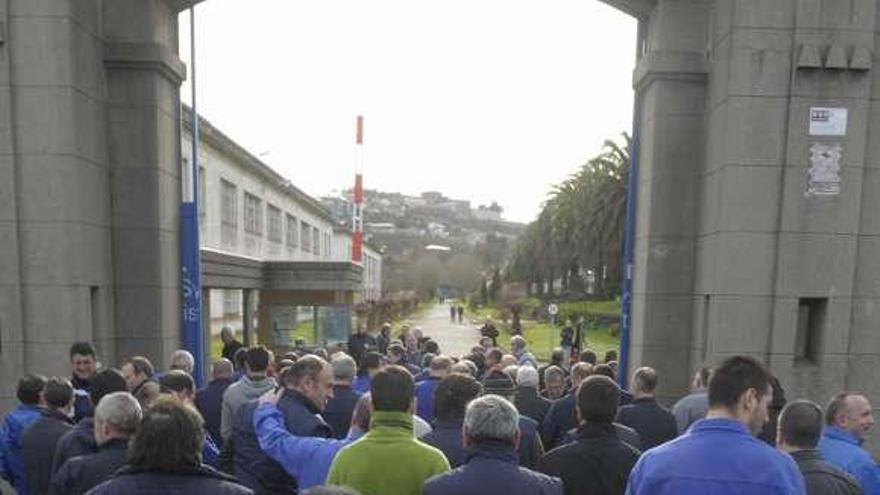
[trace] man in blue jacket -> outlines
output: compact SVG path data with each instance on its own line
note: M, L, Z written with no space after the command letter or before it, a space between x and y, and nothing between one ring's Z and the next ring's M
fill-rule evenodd
M434 393L440 381L444 378L449 375L453 364L451 358L440 355L431 360L429 376L423 381L416 384L416 398L417 402L416 407L418 416L431 424L434 420Z
M17 491L19 495L28 495L29 493L25 484L24 467L21 450L23 432L41 416L40 399L42 391L47 379L40 375L26 375L18 382L17 397L21 404L6 416L0 426L0 477L8 481Z
M343 447L355 441L369 430L370 414L369 393L362 396L356 405L350 423L351 428L343 439L333 439L293 435L285 428L283 415L277 405L283 394L282 390L274 393L268 393L259 399L259 404L254 412L253 423L261 449L270 457L281 465L287 473L296 479L300 490L324 484L334 457Z
M487 493L499 493L507 495L563 495L563 484L559 478L553 477L519 466L517 450L520 435L519 426L519 413L510 401L496 395L487 395L469 402L466 410L462 435L464 445L471 450L466 464L452 471L434 476L425 482L422 494L427 495L481 495Z
M869 453L861 447L867 433L874 425L872 406L868 399L862 395L846 392L834 396L826 408L826 428L819 445L819 451L826 461L853 475L861 485L865 495L880 495L880 472L876 463Z
M645 452L631 473L627 490L628 495L693 495L709 493L716 495L802 495L806 492L804 480L793 458L755 438L768 419L767 407L772 397L769 372L757 361L750 357L734 356L724 361L712 376L709 388L709 410L705 419L694 424L683 436Z

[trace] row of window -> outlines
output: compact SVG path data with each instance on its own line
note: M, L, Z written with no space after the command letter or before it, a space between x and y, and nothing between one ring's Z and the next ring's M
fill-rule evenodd
M329 245L329 237L326 233L323 239L319 229L282 210L271 203L267 203L265 211L265 231L267 239L271 242L279 244L284 243L288 248L295 249L299 247L304 251L320 255L322 251L322 244ZM221 203L220 214L221 229L226 232L236 232L238 227L238 187L227 180L220 178L220 199ZM264 232L263 201L257 196L245 191L243 214L244 231L250 235L262 237Z

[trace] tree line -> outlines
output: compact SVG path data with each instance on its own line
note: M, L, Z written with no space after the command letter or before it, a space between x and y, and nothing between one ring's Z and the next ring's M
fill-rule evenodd
M601 153L589 161L567 179L553 187L536 220L529 224L512 249L505 272L507 281L525 282L529 294L556 296L559 292L584 294L589 280L593 280L593 294L602 298L609 298L619 294L621 284L627 189L630 167L630 137L624 133L622 143L606 139Z

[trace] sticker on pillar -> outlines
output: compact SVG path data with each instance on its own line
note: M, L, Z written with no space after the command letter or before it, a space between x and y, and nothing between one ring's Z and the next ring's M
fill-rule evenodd
M812 107L810 111L809 136L845 136L847 132L848 112L848 108Z
M840 144L832 144L814 143L811 149L811 166L808 172L808 179L807 196L830 196L839 195L841 189L840 162L842 155L842 148Z

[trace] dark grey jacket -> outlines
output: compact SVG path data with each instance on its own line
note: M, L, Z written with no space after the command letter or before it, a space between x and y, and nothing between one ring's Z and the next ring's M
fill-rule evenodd
M827 462L823 458L818 450L804 450L790 454L792 455L805 479L808 495L861 495L863 491L858 483L852 476Z
M95 453L73 457L65 462L52 477L48 495L81 495L108 479L114 473L125 465L127 461L128 440L122 439L115 439L107 442Z

